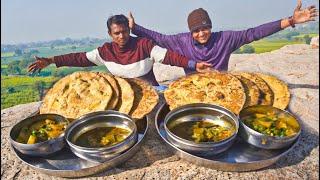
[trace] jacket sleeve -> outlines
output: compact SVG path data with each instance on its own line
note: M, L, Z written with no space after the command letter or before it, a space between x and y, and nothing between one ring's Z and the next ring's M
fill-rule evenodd
M196 61L186 58L186 57L179 54L156 45L150 40L146 40L145 43L144 47L145 47L149 54L150 59L154 61L155 62L161 63L169 65L177 66L185 68L187 68L195 70L196 65Z
M57 67L65 66L76 67L84 67L93 66L97 65L91 62L87 59L86 54L85 52L81 52L79 53L72 53L63 55L55 56L54 57L54 61Z
M101 57L99 52L106 48L103 46L88 52L72 53L58 56L54 56L54 61L57 67L65 66L80 67L96 66L103 65L104 60Z
M152 40L158 45L165 48L170 49L175 49L180 46L179 44L180 38L179 34L175 35L166 35L150 30L136 24L132 30L132 33L140 37L145 37Z
M264 24L256 27L241 31L229 31L229 35L230 37L228 38L230 43L231 43L229 47L233 48L230 50L233 51L241 47L242 45L250 43L257 40L261 39L277 32L281 30L281 20L277 20L279 21L276 21Z

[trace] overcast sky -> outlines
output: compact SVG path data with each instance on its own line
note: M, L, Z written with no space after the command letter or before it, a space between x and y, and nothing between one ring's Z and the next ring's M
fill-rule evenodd
M121 14L127 15L131 10L137 23L146 27L160 32L169 34L188 31L187 24L187 16L193 10L201 7L207 10L211 18L213 25L213 31L249 28L255 26L271 21L277 20L292 15L297 2L296 0L157 0L87 0L1 0L1 44L9 44L60 39L68 37L73 38L80 38L87 37L104 38L107 36L106 27L106 21L110 15ZM318 0L303 0L303 7L314 4L318 9L319 5Z

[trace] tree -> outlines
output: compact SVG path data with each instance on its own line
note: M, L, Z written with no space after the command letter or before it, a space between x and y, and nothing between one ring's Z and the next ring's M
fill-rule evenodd
M21 68L19 66L19 61L12 61L14 62L10 62L8 65L8 66L7 70L8 74L21 74Z
M36 81L35 83L35 87L36 87L39 93L40 97L41 100L44 94L45 82L41 81Z
M14 93L15 91L16 90L12 87L10 87L7 89L7 93Z
M31 51L30 49L30 54L36 54L41 53L36 49L32 49Z
M312 38L308 35L305 35L303 38L306 44L310 44Z
M295 31L291 31L289 32L285 35L286 39L291 40L293 36L297 36L301 33Z
M22 60L18 62L20 63L18 64L20 68L26 68L28 66L29 62L26 60Z
M23 54L22 50L20 49L16 49L14 52L16 56L19 56Z
M245 53L250 54L255 53L255 49L250 45L244 45L243 48L242 53Z
M234 54L241 54L242 53L240 48L236 49L238 50L233 51Z

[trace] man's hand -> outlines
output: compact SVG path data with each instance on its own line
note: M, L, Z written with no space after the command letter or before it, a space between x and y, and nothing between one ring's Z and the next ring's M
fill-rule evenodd
M135 24L134 17L133 17L131 12L129 12L128 18L129 24L129 28L132 30L133 29Z
M298 0L298 2L297 6L294 11L294 13L292 17L295 24L298 24L310 21L314 21L316 17L317 15L318 17L317 10L314 5L308 7L304 9L301 9L302 5L302 4L301 0Z
M39 73L41 70L42 69L53 63L54 63L53 57L51 58L42 58L35 56L34 59L35 57L36 61L30 65L29 64L28 71L28 72L32 72L32 74L34 73L38 70Z
M196 65L196 71L199 72L206 72L211 71L212 64L211 64L204 62L197 62Z

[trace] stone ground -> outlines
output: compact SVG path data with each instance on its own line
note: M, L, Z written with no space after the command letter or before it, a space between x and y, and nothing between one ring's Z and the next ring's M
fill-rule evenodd
M258 54L232 55L229 66L229 70L236 71L242 70L252 72L256 71L268 73L275 75L289 84L290 91L292 96L290 101L289 110L299 117L303 123L304 127L299 143L285 156L271 166L263 169L249 172L228 172L220 171L199 166L181 159L169 151L168 147L157 134L153 121L150 122L150 126L145 143L137 153L128 161L117 167L95 175L83 178L86 179L268 179L319 179L319 54L319 48L313 49L308 45L290 45L269 53ZM35 102L1 110L1 179L64 179L57 177L49 176L35 171L17 159L9 147L8 131L14 123L28 116L39 108L40 102ZM154 69L157 79L165 84L167 81L184 75L183 71L179 68L156 64ZM155 113L150 114L152 118Z

